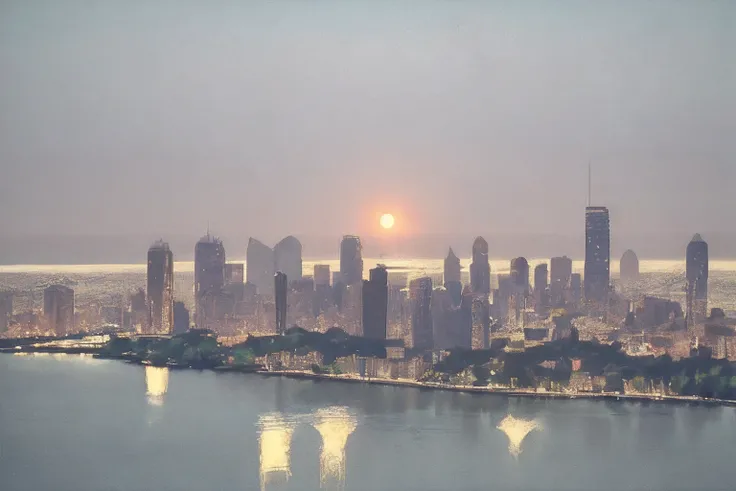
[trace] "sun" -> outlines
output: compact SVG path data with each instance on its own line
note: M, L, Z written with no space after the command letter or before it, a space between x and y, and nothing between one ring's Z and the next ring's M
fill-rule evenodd
M393 215L388 213L384 214L380 217L380 225L385 229L390 229L394 226L395 220Z

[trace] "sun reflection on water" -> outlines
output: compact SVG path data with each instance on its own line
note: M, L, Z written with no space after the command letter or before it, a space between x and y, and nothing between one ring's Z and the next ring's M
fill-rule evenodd
M329 407L317 411L314 416L314 426L322 437L322 445L320 459L320 474L322 489L344 489L346 477L346 457L345 449L348 438L357 427L357 419L344 407Z
M497 428L506 434L509 440L509 452L514 458L518 458L522 451L521 446L523 441L529 433L535 430L542 430L541 424L536 420L525 420L516 418L508 414L499 424Z
M169 368L161 367L145 366L145 373L146 391L149 404L153 406L162 406L164 401L164 397L168 390L169 374Z
M259 430L260 462L260 480L261 490L264 491L272 485L278 485L286 483L291 476L290 460L291 442L295 426L294 422L288 421L279 413L260 415L258 424Z

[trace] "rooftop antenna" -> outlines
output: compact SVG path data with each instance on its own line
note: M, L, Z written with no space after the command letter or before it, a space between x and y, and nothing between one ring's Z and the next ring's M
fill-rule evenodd
M207 221L207 234L206 234L209 239L210 236L210 227L209 218Z
M592 189L591 182L591 164L589 160L588 167L588 205L586 206L590 207L591 205L591 187Z

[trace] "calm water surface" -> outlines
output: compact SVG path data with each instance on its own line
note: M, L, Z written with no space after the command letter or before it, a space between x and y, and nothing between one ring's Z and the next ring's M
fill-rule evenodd
M303 381L247 375L156 369L74 356L0 356L0 490L82 490L306 490L329 489L364 490L734 490L736 467L733 462L736 439L736 413L732 408L582 401L546 401L375 386Z

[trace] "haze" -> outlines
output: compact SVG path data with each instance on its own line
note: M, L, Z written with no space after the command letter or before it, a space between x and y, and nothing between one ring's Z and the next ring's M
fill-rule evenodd
M480 234L529 255L581 254L588 162L593 165L593 202L611 208L614 255L632 246L648 257L679 257L693 232L703 232L715 257L735 257L736 62L736 4L730 1L690 2L533 2L239 2L217 1L97 2L4 0L0 6L0 262L86 261L75 251L78 240L94 238L106 254L86 252L89 261L118 262L143 255L153 238L180 240L187 256L209 222L235 256L243 257L248 235L268 242L292 233L303 239L306 255L337 253L336 237L343 233L380 235L377 216L386 211L396 214L395 237L417 242L419 237L443 237L417 253L443 251L451 244L468 253L472 236Z

